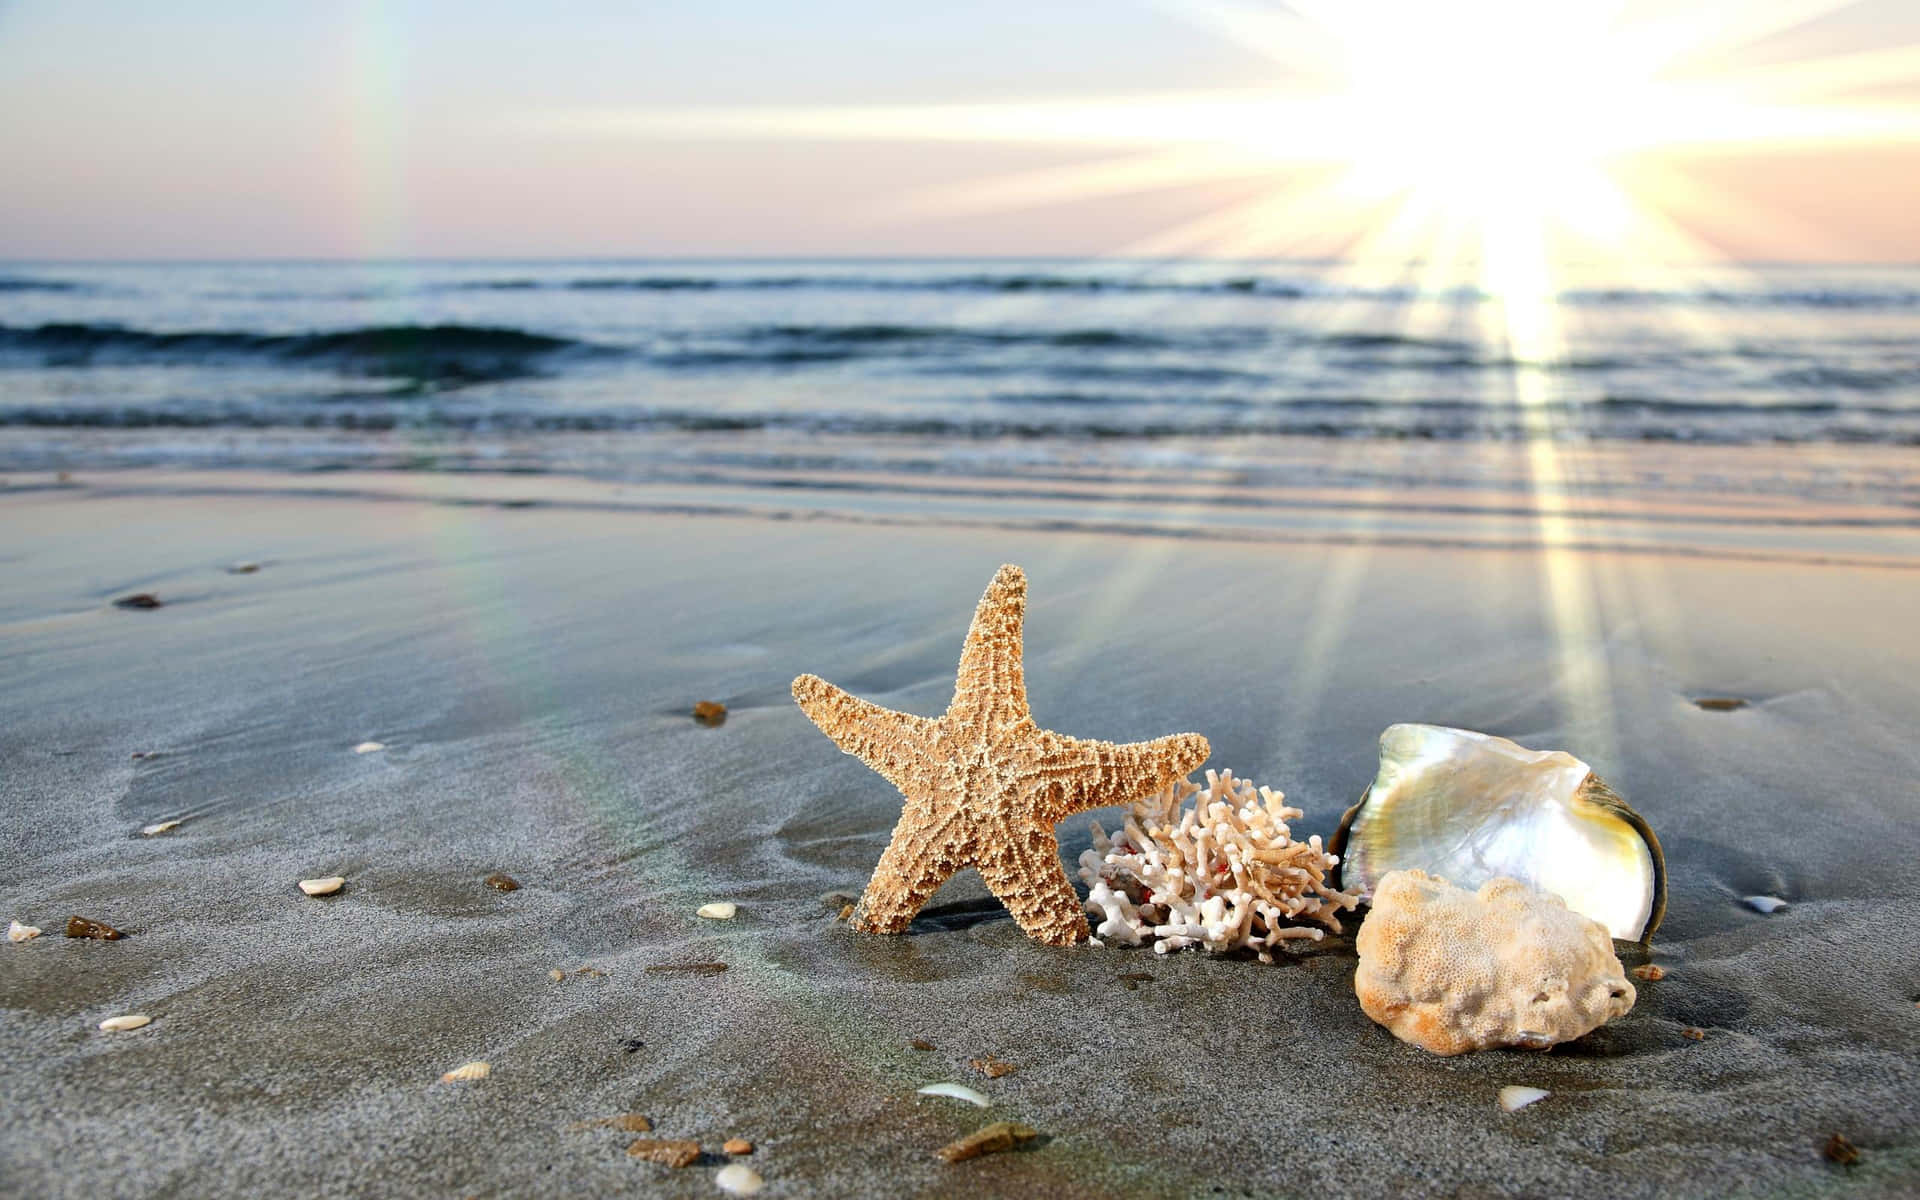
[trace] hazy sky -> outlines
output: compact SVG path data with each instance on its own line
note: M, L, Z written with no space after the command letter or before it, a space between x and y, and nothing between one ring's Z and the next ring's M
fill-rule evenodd
M951 6L839 0L670 3L311 0L176 0L155 4L0 0L0 250L7 258L1102 254L1138 247L1229 205L1300 184L1324 169L1249 155L1230 169L1136 180L1122 189L1082 187L1067 166L1093 165L1102 179L1155 148L1153 137L967 134L972 116L942 117L951 106L998 106L1000 125L1026 120L1018 106L1308 88L1299 63L1284 66L1275 52L1311 59L1315 38L1276 5L1237 0L1129 4L1121 0L975 0ZM1845 87L1821 84L1823 98L1889 117L1889 134L1642 152L1670 183L1669 218L1710 249L1738 258L1920 261L1920 4L1905 0L1673 3L1638 7L1699 14L1703 27L1758 33L1694 58L1746 69L1848 55ZM1311 251L1320 232L1306 221L1286 248ZM1515 97L1515 113L1553 107L1554 97ZM866 129L862 112L893 114ZM716 109L747 112L730 127Z

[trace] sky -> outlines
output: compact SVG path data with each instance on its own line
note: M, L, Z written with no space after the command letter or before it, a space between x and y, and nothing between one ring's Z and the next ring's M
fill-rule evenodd
M1920 4L1907 0L1392 3L1388 0L1064 0L925 5L863 0L549 3L177 0L162 5L0 0L0 257L14 259L805 256L1418 255L1447 228L1493 226L1516 211L1579 240L1584 253L1756 260L1920 263Z

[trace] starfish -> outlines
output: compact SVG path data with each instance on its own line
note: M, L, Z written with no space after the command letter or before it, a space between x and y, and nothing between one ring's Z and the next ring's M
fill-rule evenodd
M803 712L844 751L856 756L898 788L905 799L901 817L853 916L853 928L870 933L901 933L940 885L964 866L975 866L988 887L1032 939L1057 946L1087 939L1089 926L1061 861L1053 827L1068 815L1106 806L1131 804L1166 787L1204 762L1210 751L1206 738L1189 732L1131 745L1079 739L1039 728L1029 712L1022 665L1026 580L1018 566L1002 565L980 602L964 644L953 700L943 716L931 718L885 709L809 674L796 678L791 689Z

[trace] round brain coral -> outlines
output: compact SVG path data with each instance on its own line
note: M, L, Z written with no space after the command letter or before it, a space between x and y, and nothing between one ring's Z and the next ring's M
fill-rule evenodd
M1579 1037L1630 1010L1636 999L1603 925L1567 909L1560 899L1505 876L1489 881L1473 894L1418 870L1401 870L1383 876L1355 943L1360 959L1354 986L1364 1012L1401 1039L1443 1056L1504 1045L1540 1049Z

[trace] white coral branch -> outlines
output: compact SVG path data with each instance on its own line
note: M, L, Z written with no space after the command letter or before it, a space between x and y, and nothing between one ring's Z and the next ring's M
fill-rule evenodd
M1304 843L1293 842L1287 822L1303 813L1284 804L1283 794L1209 769L1206 788L1185 779L1130 808L1118 833L1110 837L1097 821L1092 824L1093 848L1080 855L1078 873L1089 889L1087 910L1098 919L1094 935L1105 944L1138 945L1150 938L1160 954L1196 945L1218 953L1247 946L1268 962L1275 942L1320 938L1323 930L1300 923L1312 921L1340 933L1337 911L1356 907L1359 896L1335 890L1325 880L1338 858L1325 853L1317 834Z

